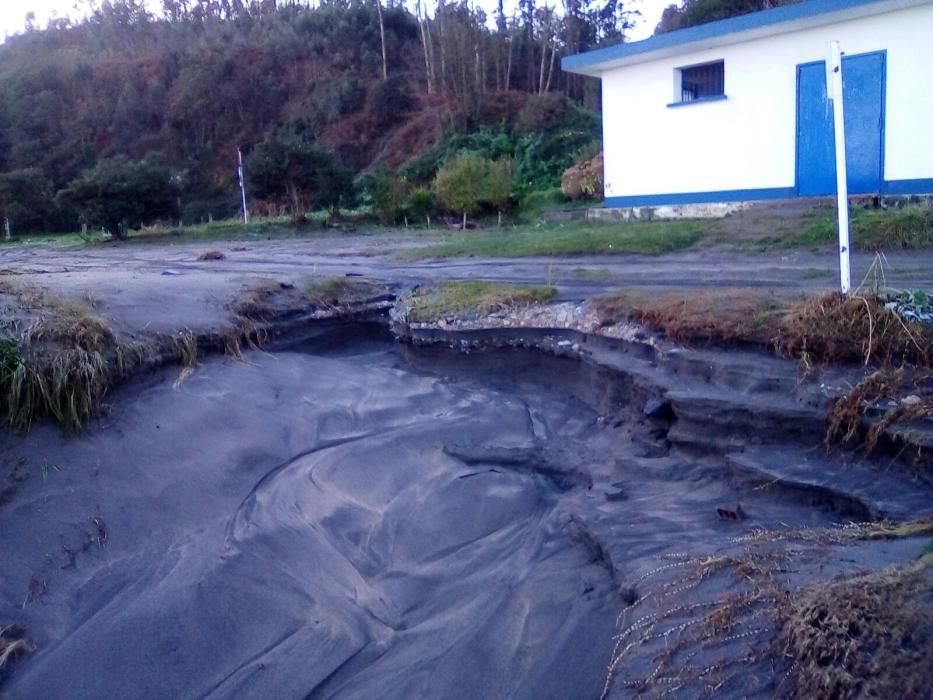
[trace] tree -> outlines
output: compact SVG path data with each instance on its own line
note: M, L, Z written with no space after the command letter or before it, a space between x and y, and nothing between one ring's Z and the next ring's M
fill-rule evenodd
M306 212L316 207L335 208L353 192L351 173L339 163L333 155L314 144L310 137L300 129L277 129L256 146L248 161L248 178L256 197L285 205L289 208L295 221L303 220Z
M655 32L659 34L740 15L789 4L795 4L801 0L684 0L683 6L669 5L664 11Z
M438 172L434 182L434 189L441 202L449 211L462 213L464 231L467 224L467 216L478 211L484 191L487 172L487 160L474 155L461 155L452 160Z
M388 78L387 55L386 49L385 30L381 0L376 0L377 13L379 26L382 60L382 77L384 81Z
M167 167L152 157L135 163L122 156L100 161L95 167L85 171L56 196L62 206L72 207L78 211L85 223L91 226L102 226L116 238L125 238L127 229L137 228L165 217L177 217L179 189L177 181Z
M510 199L512 193L513 175L512 159L502 159L487 162L486 187L486 201L498 211L498 226L502 225L502 214Z
M0 230L4 227L4 220L8 221L12 232L33 232L45 230L52 230L55 226L55 216L56 210L52 185L39 169L31 168L0 174Z

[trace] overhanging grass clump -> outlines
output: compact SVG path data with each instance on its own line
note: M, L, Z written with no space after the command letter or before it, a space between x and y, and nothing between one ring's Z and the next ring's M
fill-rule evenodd
M756 290L727 290L647 296L643 293L618 293L592 301L605 325L622 320L634 320L679 342L730 346L753 345L799 361L808 372L816 365L834 363L873 365L879 368L832 403L825 439L827 446L839 443L859 443L870 453L891 427L933 418L933 326L904 320L878 297L829 293L797 301ZM879 415L868 422L864 419L875 410Z
M933 373L929 370L910 371L907 367L894 369L886 368L875 371L833 402L825 440L827 445L835 443L848 443L858 439L867 452L872 452L887 429L896 424L904 424L933 417ZM863 418L870 410L887 402L892 402L885 412L867 427L863 427Z
M307 300L316 305L334 307L363 302L385 292L385 288L379 286L368 280L351 277L330 277L322 280L314 281L306 287L304 293Z
M793 307L781 323L780 334L775 340L775 348L782 355L820 362L854 362L892 364L908 363L929 367L933 358L933 330L918 323L906 323L893 311L886 308L878 298L872 295L861 296L857 295L846 296L836 291L814 297Z
M781 320L790 307L791 302L786 298L777 297L773 294L752 290L715 290L684 293L652 294L626 292L603 296L592 301L603 324L608 325L623 320L633 320L654 330L660 331L674 341L687 343L748 344L767 345L779 330Z
M25 635L25 630L19 625L5 625L0 627L0 681L3 681L3 675L8 664L14 659L18 657L30 654L35 650L35 646Z
M407 255L417 258L471 256L495 257L560 256L600 254L639 254L656 255L684 250L696 244L710 226L708 222L690 221L657 221L621 223L574 222L570 224L499 230L492 232L459 234L448 242L411 251Z
M234 314L240 319L246 319L253 322L269 322L281 316L308 309L338 309L366 303L388 293L388 288L385 284L371 281L363 278L335 276L311 281L302 287L291 283L268 280L258 283L241 299L233 307Z
M546 303L553 299L557 291L554 287L517 285L479 281L466 281L464 282L445 282L428 289L420 289L408 297L409 317L412 321L426 322L450 315L458 316L472 313L482 315L509 308L524 306L539 303Z
M834 292L803 299L757 290L694 291L656 295L628 292L617 293L597 298L592 302L605 325L623 320L634 320L679 342L703 342L728 345L751 344L770 348L780 355L811 363L875 363L883 365L911 364L927 368L933 364L933 328L919 323L907 323L875 296L846 296Z
M73 302L55 304L44 298L40 306L47 311L24 332L21 340L6 338L0 341L0 407L7 425L15 430L27 431L37 417L50 416L65 429L78 429L96 412L112 381L113 370L108 357L116 352L117 345L114 335L103 321Z
M933 556L927 554L914 564L837 582L818 585L788 598L779 643L780 651L793 662L789 676L791 697L810 698L891 697L916 698L927 697L930 689L930 670L933 666L933 615L929 603L933 588Z
M198 339L194 334L186 331L172 335L153 337L146 341L120 342L108 325L83 302L51 297L38 290L6 284L3 291L16 297L23 317L32 320L21 334L0 337L0 421L14 431L27 432L36 420L49 417L67 431L79 430L102 409L106 395L115 384L158 356L171 359L189 367L197 363Z

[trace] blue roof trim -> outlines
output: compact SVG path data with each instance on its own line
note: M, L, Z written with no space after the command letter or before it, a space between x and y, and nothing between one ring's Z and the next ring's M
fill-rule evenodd
M808 0L801 3L751 13L654 36L637 42L625 43L564 57L561 63L562 69L571 72L611 60L619 59L731 34L854 8L877 3L882 0Z

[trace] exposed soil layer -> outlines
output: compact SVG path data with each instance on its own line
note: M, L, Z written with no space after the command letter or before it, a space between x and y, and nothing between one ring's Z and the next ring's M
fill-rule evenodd
M11 697L341 697L628 697L637 692L768 698L786 691L791 666L773 648L781 636L783 603L792 592L832 578L910 561L924 548L929 536L882 538L852 521L933 517L933 488L916 474L857 455L826 453L820 446L826 397L805 391L785 395L795 371L788 363L734 352L726 363L712 353L686 352L659 357L649 344L590 338L573 331L426 332L396 344L383 323L327 323L238 362L208 359L191 376L166 368L114 391L112 412L76 439L39 424L24 438L0 437L0 462L17 473L16 489L0 508L0 620L23 624L37 652L14 660L4 690Z

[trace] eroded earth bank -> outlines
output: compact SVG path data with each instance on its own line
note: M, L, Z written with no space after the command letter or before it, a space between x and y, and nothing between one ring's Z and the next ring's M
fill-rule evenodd
M75 435L39 420L25 436L4 434L2 460L10 475L0 510L0 620L34 652L11 655L0 691L11 698L328 697L599 698L661 695L735 697L814 696L870 692L922 698L930 688L930 524L933 508L928 449L922 441L875 454L827 450L821 443L834 374L803 382L794 363L746 351L687 350L669 347L631 326L591 332L584 328L459 328L416 323L384 296L331 314L273 313L245 336L267 339L237 360L205 354L193 370L155 364L109 393L110 410ZM873 648L874 671L860 666L863 639Z

